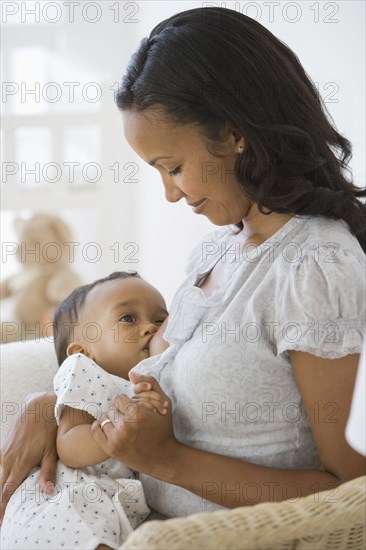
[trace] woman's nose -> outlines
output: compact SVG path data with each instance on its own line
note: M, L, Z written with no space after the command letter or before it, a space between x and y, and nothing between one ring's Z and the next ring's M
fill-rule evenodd
M186 195L172 182L168 181L164 178L163 180L163 184L165 189L165 197L168 202L172 202L173 203L177 202Z

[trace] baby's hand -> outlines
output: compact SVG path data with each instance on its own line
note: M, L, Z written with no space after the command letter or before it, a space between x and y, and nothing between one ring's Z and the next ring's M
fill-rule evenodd
M131 398L140 402L145 406L163 415L167 413L168 402L165 397L155 391L151 389L151 384L146 382L139 382L134 385L135 396Z

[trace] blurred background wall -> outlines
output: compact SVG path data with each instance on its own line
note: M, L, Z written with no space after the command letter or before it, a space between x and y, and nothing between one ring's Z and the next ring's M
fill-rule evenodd
M163 187L156 169L144 164L129 147L123 136L121 115L114 103L114 94L129 59L141 40L159 22L177 12L196 7L215 5L234 9L256 19L294 50L308 74L317 85L338 130L352 142L354 155L351 166L356 184L365 186L365 38L364 34L365 4L359 1L313 2L235 2L157 1L125 2L104 0L98 2L81 1L2 2L2 169L1 226L2 244L1 275L2 279L19 269L15 256L5 245L16 241L13 222L16 217L29 217L34 212L56 213L69 224L73 232L73 266L85 283L118 269L134 269L162 291L169 305L174 292L184 278L185 259L193 246L204 234L216 228L207 220L194 214L184 201L172 205L165 201Z

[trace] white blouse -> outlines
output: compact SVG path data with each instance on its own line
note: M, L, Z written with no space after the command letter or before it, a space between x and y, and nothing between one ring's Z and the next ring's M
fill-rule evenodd
M294 216L274 234L259 246L251 246L243 254L234 242L236 236L231 227L222 227L206 236L193 250L188 258L187 277L174 297L164 338L171 346L161 354L142 361L133 370L154 376L173 401L173 425L177 439L187 445L215 453L274 468L299 469L322 469L311 429L293 373L287 350L300 350L325 358L337 358L361 352L365 323L365 287L366 257L358 241L345 222L320 216ZM149 506L168 516L182 516L197 512L224 508L177 486L140 474ZM219 261L225 262L224 283L208 298L196 284L224 253ZM319 411L315 402L312 414L336 419L336 404L330 402L327 411ZM207 493L220 489L215 480L208 477L201 482L206 485Z

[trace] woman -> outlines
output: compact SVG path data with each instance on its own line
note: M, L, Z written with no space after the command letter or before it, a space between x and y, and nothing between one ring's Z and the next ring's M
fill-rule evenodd
M366 195L342 174L351 155L351 145L329 122L317 90L290 49L252 18L224 8L199 8L180 13L159 24L141 44L128 66L116 99L122 112L126 140L141 157L159 171L170 203L184 199L196 214L203 214L219 228L195 247L188 260L187 278L175 294L169 319L160 332L171 346L157 359L148 359L134 368L133 382L148 382L171 398L173 413L163 417L137 405L133 423L125 417L135 403L126 396L117 396L113 412L92 427L93 436L106 452L140 473L149 505L167 516L304 496L339 484L365 473L365 462L345 441L344 433L365 325L365 293L366 207L358 198ZM55 425L43 419L38 423L26 412L16 426L3 454L4 503L34 465L42 464L42 484L54 481L55 449ZM29 408L48 406L55 398L49 394L31 398ZM340 160L332 151L340 148Z

